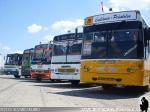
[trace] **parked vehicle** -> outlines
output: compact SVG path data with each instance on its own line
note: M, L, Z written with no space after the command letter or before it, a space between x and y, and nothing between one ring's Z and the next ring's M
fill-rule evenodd
M22 60L22 66L21 71L21 75L25 77L25 78L30 77L31 77L30 69L31 67L31 61L33 57L34 51L34 49L32 48L30 49L28 49L24 50Z
M6 61L4 65L4 74L10 75L8 74L14 75L15 78L20 78L21 74L21 70L22 58L22 54L15 53L13 54L7 54Z
M52 70L52 74L51 76L52 80L67 80L71 82L71 83L75 85L79 84L80 80L80 61L81 57L82 39L82 33L70 33L72 34L67 34L61 35L54 37L53 44L52 62L51 66Z
M139 11L123 11L121 12L115 12L97 15L88 17L85 19L84 32L83 46L82 50L81 69L80 68L81 74L81 81L87 83L101 84L104 88L108 88L112 86L138 86L142 87L146 90L149 90L150 84L150 30L141 15Z
M51 65L52 49L52 44L50 43L48 44L44 44L36 45L34 49L34 54L31 64L31 77L37 80L38 81L40 81L44 79L46 80L50 80L51 78Z

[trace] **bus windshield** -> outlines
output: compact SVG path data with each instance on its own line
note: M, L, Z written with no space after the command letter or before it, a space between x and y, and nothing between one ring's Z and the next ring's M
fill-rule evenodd
M75 41L69 41L68 46L67 54L70 55L80 55L81 53L82 41L81 40L77 40Z
M63 42L54 42L53 49L53 56L57 56L66 55L67 47L67 43Z
M73 40L75 41L71 40L73 41L69 40L66 40L66 42L54 42L53 55L54 56L70 55L80 55L81 53L82 41L80 40Z
M6 61L5 65L21 65L22 56L20 55L7 55Z
M44 55L45 63L44 61L45 65L47 63L51 63L52 53L52 48L48 47L48 48L44 50Z
M51 47L53 46L46 44L42 44L44 45L39 45L35 47L34 58L33 56L32 64L42 63L45 64L51 63L51 59L52 51Z
M28 53L24 53L26 54L23 54L22 65L23 66L29 66L30 62L30 55Z
M142 38L141 40L142 35L141 31L134 29L136 30L131 30L127 29L129 30L123 30L105 31L98 32L86 33L84 36L84 40L83 49L82 58L86 58L101 59L112 58L116 59L120 58L127 59L142 58L142 53L137 52L143 49L141 49L142 43Z

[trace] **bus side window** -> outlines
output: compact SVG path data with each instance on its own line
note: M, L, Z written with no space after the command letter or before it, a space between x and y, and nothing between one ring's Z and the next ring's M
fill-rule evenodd
M146 29L144 29L144 56L146 60L150 54L150 28Z
M148 28L148 51L150 55L150 28Z

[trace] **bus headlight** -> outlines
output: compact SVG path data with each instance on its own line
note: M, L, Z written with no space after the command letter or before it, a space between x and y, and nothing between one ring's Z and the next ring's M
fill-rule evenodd
M55 72L58 72L58 69L55 69Z
M79 71L79 69L76 69L76 73L80 72Z
M130 68L127 68L127 72L132 73L136 72L136 69L132 67L128 67Z

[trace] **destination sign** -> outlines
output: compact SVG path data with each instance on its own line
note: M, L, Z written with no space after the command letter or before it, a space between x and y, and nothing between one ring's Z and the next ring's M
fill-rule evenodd
M136 20L137 18L137 12L135 11L130 11L126 12L122 12L110 13L98 15L93 18L93 24L98 24L111 23L120 21L131 20Z

